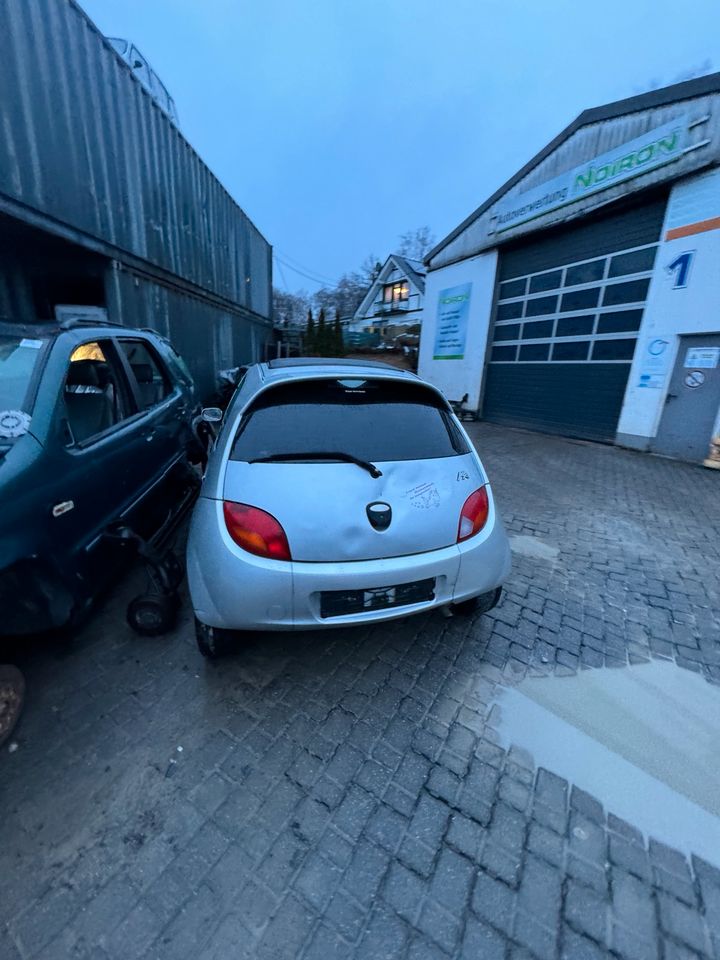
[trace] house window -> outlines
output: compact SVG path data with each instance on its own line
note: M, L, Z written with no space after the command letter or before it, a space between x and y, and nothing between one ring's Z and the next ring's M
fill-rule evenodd
M386 304L394 304L407 301L409 297L409 283L405 280L385 285L383 292L383 302Z

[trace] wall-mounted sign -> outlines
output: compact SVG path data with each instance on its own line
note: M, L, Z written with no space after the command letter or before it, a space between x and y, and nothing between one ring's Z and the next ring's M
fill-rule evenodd
M639 374L638 387L653 389L661 389L664 384L667 372L669 356L669 341L664 338L655 337L650 339L646 344L642 356L642 363Z
M659 167L680 157L684 148L688 121L686 115L660 126L536 187L499 203L494 219L494 230L505 230L604 189Z
M705 382L705 375L702 371L696 370L687 374L684 379L685 386L693 389L702 386Z
M683 289L688 286L690 271L695 253L694 249L682 253L677 256L667 265L666 270L673 280L673 289Z
M717 367L720 359L720 347L694 347L687 350L684 363L684 368L706 368L713 369Z
M472 283L466 283L439 291L438 300L437 318L433 356L433 360L443 360L462 359L464 358Z

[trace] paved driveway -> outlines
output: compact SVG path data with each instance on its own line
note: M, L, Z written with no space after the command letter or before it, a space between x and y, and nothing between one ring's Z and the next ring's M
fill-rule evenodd
M720 675L720 508L720 475L699 468L609 448L478 424L472 430L514 540L515 565L503 603L487 617L469 621L436 613L371 629L266 637L218 664L206 664L196 652L187 610L173 636L141 641L124 624L124 603L138 588L138 576L122 583L69 650L36 649L24 661L30 696L13 751L0 754L0 957L23 958L323 958L597 958L613 955L633 960L720 957L720 871L646 835L647 824L620 819L604 800L578 787L572 762L565 779L515 742L503 727L502 711L535 677L578 682L617 667L627 675L655 656L677 671L692 671L713 704ZM552 725L532 724L538 751L553 738Z

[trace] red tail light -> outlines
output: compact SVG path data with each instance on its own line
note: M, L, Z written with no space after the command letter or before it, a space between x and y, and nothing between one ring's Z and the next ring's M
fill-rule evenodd
M457 543L463 541L477 534L484 526L487 521L489 510L489 502L486 487L481 487L467 498L461 512L458 530Z
M256 507L230 501L223 501L224 518L228 532L235 543L243 549L258 556L279 560L292 560L286 535L280 523L270 514Z

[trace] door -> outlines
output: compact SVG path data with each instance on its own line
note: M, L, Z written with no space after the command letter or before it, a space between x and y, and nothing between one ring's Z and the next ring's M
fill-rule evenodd
M168 472L175 462L181 458L185 448L185 425L188 415L188 394L182 390L163 360L148 340L123 338L116 341L140 413L132 443L128 450L130 478L135 494L133 508L128 517L131 526L145 538L149 538L170 518L177 503L177 492L173 492L172 479Z
M685 460L700 462L708 456L709 445L720 407L720 333L706 335L684 336L680 338L680 347L671 380L659 429L651 447L655 452Z
M75 578L75 589L83 594L92 594L107 572L111 557L102 535L109 523L115 520L132 497L128 465L128 447L138 413L112 341L101 340L80 344L69 357L53 430L47 445L44 476L39 485L47 512L48 554L56 559L69 579Z
M545 230L528 241L501 250L499 268L499 281L484 387L483 418L498 423L602 441L614 441L616 430L653 268L665 207L663 197L650 203L554 230Z

